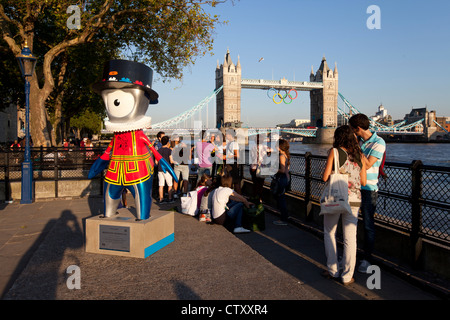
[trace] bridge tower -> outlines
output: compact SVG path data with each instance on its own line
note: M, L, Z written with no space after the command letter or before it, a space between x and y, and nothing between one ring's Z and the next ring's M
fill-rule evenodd
M226 127L241 127L242 124L241 119L241 76L242 72L239 57L236 65L232 62L228 48L223 64L219 65L219 61L217 61L217 66L215 72L216 89L223 85L223 88L216 97L216 118L217 128Z
M312 66L310 77L311 82L323 82L323 89L314 90L310 91L310 115L311 125L319 128L328 127L337 127L338 93L338 72L336 64L334 71L329 68L325 57L323 57L320 67L314 75Z

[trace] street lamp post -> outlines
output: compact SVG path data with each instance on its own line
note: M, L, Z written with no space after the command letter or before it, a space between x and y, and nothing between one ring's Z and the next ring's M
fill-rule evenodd
M25 114L26 136L25 153L24 160L22 164L21 193L21 204L28 204L33 202L33 172L31 159L30 140L29 117L29 106L30 84L27 78L32 77L36 64L37 58L32 53L25 41L25 45L20 54L16 57L19 63L22 75L25 80L25 98L26 110Z

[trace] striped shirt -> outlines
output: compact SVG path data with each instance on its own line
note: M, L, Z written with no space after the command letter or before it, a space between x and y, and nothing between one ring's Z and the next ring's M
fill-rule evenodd
M379 170L386 147L385 141L374 132L373 132L372 136L366 141L361 141L360 143L362 151L367 158L373 156L377 158L377 160L367 171L367 182L365 186L361 186L362 191L363 190L378 191L377 183L378 183Z

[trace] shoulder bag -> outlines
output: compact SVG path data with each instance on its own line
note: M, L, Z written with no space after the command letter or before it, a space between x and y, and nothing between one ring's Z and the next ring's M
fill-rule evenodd
M351 213L351 208L348 199L348 176L344 174L340 174L339 169L340 168L339 161L339 156L337 148L333 148L334 156L334 173L331 174L326 184L320 200L321 208L320 215L327 214L332 214Z

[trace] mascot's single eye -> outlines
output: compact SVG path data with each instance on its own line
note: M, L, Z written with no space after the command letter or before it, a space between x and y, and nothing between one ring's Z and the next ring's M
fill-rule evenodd
M114 104L115 106L119 106L120 104L120 103L119 99L115 99L117 100L114 100Z

